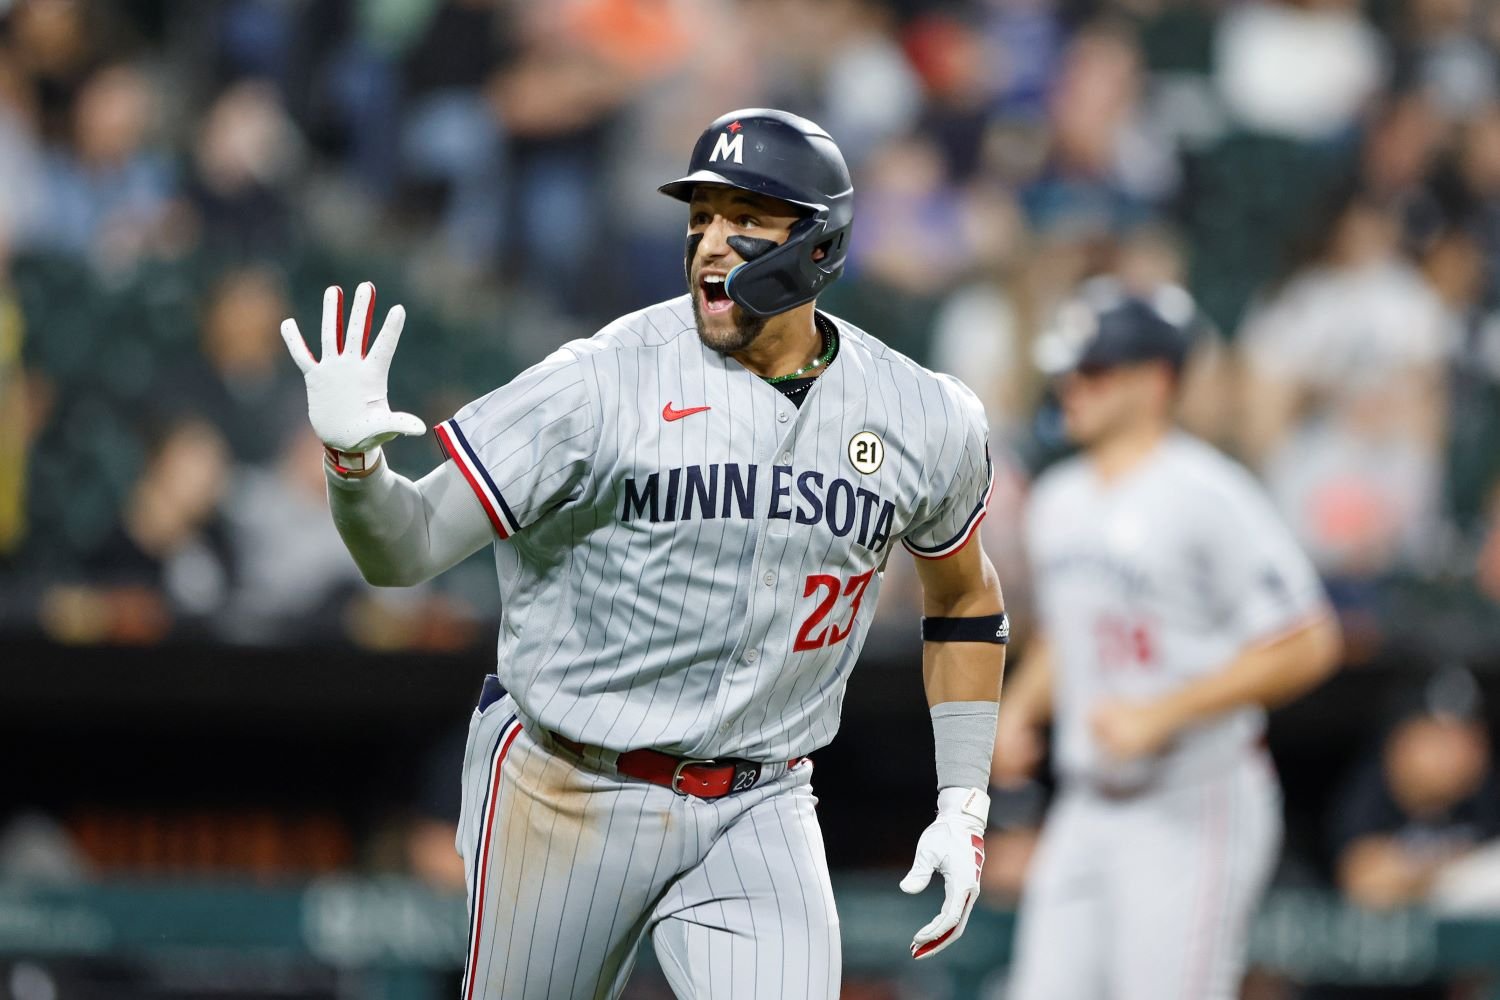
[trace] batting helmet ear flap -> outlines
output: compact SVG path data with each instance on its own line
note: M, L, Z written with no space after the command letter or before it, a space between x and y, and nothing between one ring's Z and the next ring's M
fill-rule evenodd
M822 290L842 273L847 255L847 225L831 233L827 233L827 221L822 212L794 224L787 240L775 248L757 255L734 268L725 279L725 292L732 300L757 317L768 317L812 301ZM814 259L818 249L825 250L821 260Z

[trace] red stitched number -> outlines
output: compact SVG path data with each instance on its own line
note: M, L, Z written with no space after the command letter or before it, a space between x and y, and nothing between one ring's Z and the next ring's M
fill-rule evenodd
M872 569L843 582L833 576L825 574L814 574L807 577L804 588L804 597L812 597L819 589L826 592L799 629L793 648L794 652L808 651L837 643L847 638L853 630L864 594L876 571ZM813 634L831 612L841 593L846 597L852 597L848 618L843 629L835 622Z
M1095 623L1095 637L1100 665L1106 671L1137 669L1150 670L1156 666L1156 647L1154 623L1147 619L1133 620L1111 615L1099 616Z
M834 576L823 574L814 574L807 577L805 582L804 597L811 597L817 589L826 589L827 593L804 622L798 632L793 651L798 652L816 649L826 644L827 630L820 631L816 636L810 637L811 631L819 625L832 609L840 593L841 581Z

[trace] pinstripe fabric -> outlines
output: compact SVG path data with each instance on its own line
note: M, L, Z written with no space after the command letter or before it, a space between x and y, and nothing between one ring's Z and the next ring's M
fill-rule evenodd
M831 1000L838 995L840 946L837 920L810 785L811 764L775 769L753 789L714 801L680 797L661 787L614 776L596 762L584 762L515 728L513 700L507 696L471 723L458 844L470 878L473 961L466 973L463 997L511 1000L601 1000L619 995L629 975L637 946L649 934L678 995L703 1000L779 997ZM508 740L498 780L492 774Z
M973 394L953 378L929 372L840 320L840 354L798 408L737 363L701 346L686 295L622 318L590 339L571 343L506 385L461 409L436 432L492 518L503 611L498 644L498 673L531 727L618 751L648 746L683 755L779 760L810 753L834 737L847 678L869 627L885 561L898 539L930 558L948 554L967 541L983 512L991 478L983 413ZM867 431L883 442L883 459L877 468L856 467L850 440ZM709 409L676 419L664 419L667 407Z
M770 765L756 787L707 802L614 776L609 760L583 762L532 737L552 731L608 753L650 746L683 756L782 761L806 755L834 737L846 681L868 630L885 562L898 540L923 557L940 558L965 544L984 513L991 478L983 413L972 393L950 377L932 374L840 321L840 352L798 407L736 363L701 346L686 296L622 318L589 340L574 342L435 428L492 522L502 603L497 672L510 695L476 715L471 726L458 845L469 873L472 960L464 980L465 998L608 998L622 990L638 944L648 933L678 994L708 1000L769 997L834 998L839 984L840 937L806 765ZM856 452L855 436L880 447Z
M1266 760L1246 757L1216 779L1144 793L1128 799L1108 799L1079 786L1064 793L1050 815L1023 894L1009 996L1013 1000L1227 1000L1238 997L1251 918L1273 868L1281 839L1280 798Z
M485 933L484 908L473 904L476 899L483 900L486 895L490 851L493 844L494 823L504 762L509 750L520 734L520 722L512 712L502 724L498 736L486 757L487 765L482 777L486 784L474 822L477 829L473 838L472 860L466 864L466 886L469 896L469 924L465 963L462 984L462 995L468 1000L474 996L473 971L478 961L480 942Z
M1082 459L1069 460L1046 473L1032 491L1027 517L1027 543L1036 586L1039 624L1048 636L1055 660L1056 754L1060 769L1071 778L1128 787L1146 780L1162 783L1197 781L1204 774L1223 773L1253 748L1265 725L1262 709L1244 707L1184 732L1161 757L1121 764L1097 752L1088 727L1089 708L1104 697L1155 698L1197 677L1223 668L1247 646L1288 630L1322 608L1326 599L1317 574L1248 472L1203 443L1179 433L1161 444L1142 466L1106 487Z
M1173 435L1128 476L1104 486L1082 458L1061 463L1035 486L1029 506L1027 532L1041 624L1054 652L1057 757L1067 788L1049 817L1023 900L1013 992L1017 1000L1225 1000L1236 995L1250 917L1269 875L1280 841L1279 791L1256 741L1265 721L1259 708L1233 711L1186 731L1160 756L1122 764L1097 751L1089 729L1089 709L1104 698L1151 699L1229 664L1241 650L1308 618L1325 600L1315 573L1246 471L1187 435Z

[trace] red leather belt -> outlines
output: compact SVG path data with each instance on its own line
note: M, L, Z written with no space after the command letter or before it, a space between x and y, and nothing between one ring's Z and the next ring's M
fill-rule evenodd
M753 787L760 779L762 768L760 763L740 759L708 760L682 758L650 749L637 749L618 754L614 767L619 774L669 788L678 794L713 799ZM560 745L575 754L583 755L588 747L554 732L550 735ZM788 762L789 768L804 759L800 757Z

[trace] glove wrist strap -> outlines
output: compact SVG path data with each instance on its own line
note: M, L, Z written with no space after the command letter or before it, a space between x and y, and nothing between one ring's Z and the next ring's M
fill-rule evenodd
M341 451L325 444L325 455L328 466L338 475L345 478L362 478L371 474L378 466L383 452L379 446L364 452Z
M983 791L976 788L944 788L939 792L938 803L938 815L960 813L987 826L989 818L989 796Z

